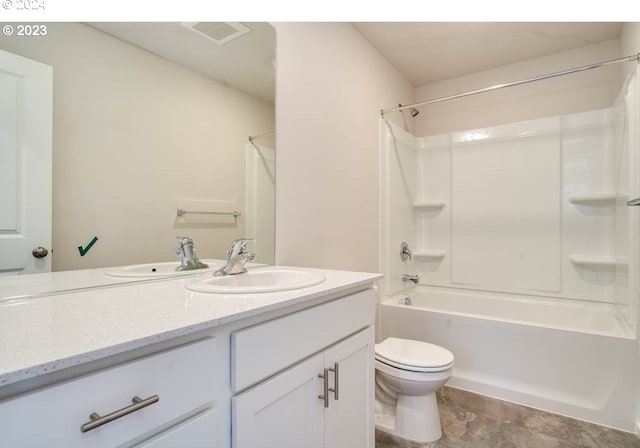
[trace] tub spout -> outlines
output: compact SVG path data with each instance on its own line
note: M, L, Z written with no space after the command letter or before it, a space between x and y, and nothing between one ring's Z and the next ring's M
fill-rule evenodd
M415 284L419 283L419 276L417 275L403 274L402 277L402 281L405 282L412 282Z

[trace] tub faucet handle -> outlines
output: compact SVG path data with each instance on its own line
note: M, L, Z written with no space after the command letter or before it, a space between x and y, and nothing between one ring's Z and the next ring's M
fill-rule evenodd
M409 247L408 243L403 241L400 246L400 255L401 261L405 262L412 259L412 253Z

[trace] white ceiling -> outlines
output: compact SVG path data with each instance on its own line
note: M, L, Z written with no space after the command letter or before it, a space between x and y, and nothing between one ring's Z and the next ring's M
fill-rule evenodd
M271 103L275 102L275 28L267 22L243 22L251 31L221 46L178 23L146 22L100 22L89 25L173 62L179 64L224 84L262 99Z
M446 79L453 78L620 37L622 23L555 22L357 22L351 24L376 48L416 87ZM251 32L223 46L210 42L177 23L146 22L142 23L123 22L109 23L90 23L92 26L237 89L241 90L270 102L274 102L275 90L275 28L266 22L242 23L250 28Z
M489 69L609 40L619 38L623 23L598 23L576 22L569 23L547 22L543 23L507 22L423 22L419 23L403 22L399 23L380 22L376 23L351 23L355 28L375 47L416 87Z

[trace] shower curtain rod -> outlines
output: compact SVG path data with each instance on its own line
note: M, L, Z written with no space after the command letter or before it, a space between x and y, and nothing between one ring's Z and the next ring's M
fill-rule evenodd
M415 103L381 110L380 113L383 118L385 113L400 111L420 106L459 98L487 92L504 88L547 79L592 69L604 66L625 62L640 61L640 53L616 59L593 64L570 69L513 82L491 86L486 88L475 90L440 98Z
M248 137L249 141L253 143L253 140L259 138L273 136L275 135L275 131L269 131L271 132L267 132L260 134Z

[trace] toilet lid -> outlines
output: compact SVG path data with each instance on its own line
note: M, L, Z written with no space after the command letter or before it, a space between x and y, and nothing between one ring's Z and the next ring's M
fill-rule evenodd
M408 371L412 367L418 369L438 368L452 365L454 361L454 355L448 350L435 344L419 341L396 338L388 338L375 346L375 354L382 362L389 361L386 363L402 368L401 366L406 366Z

